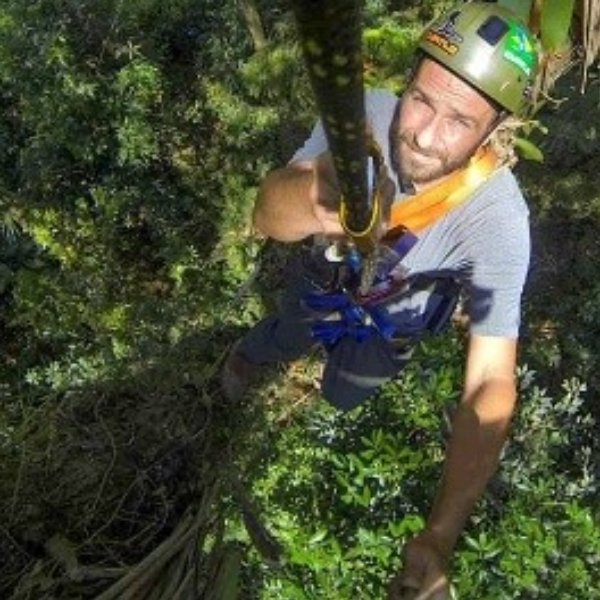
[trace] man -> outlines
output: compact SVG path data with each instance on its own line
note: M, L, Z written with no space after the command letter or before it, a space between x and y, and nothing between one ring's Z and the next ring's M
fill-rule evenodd
M449 597L448 566L455 544L471 512L497 466L516 398L515 373L521 295L529 263L528 210L497 139L509 120L526 107L538 63L532 36L509 11L492 3L474 2L461 5L429 26L420 39L418 57L412 80L400 100L385 91L368 92L366 102L369 133L379 146L389 173L388 187L393 184L396 205L448 181L456 173L467 172L470 159L495 144L495 167L459 204L422 228L393 270L402 274L403 285L377 305L385 310L384 322L394 333L384 336L381 325L361 336L338 320L340 335L325 342L328 353L322 384L323 395L342 410L354 407L400 371L409 354L407 345L395 342L412 337L419 328L431 328L430 305L439 306L445 287L423 286L421 281L458 282L468 298L469 336L462 400L454 416L442 478L424 530L407 543L403 551L403 569L390 584L389 599L439 600ZM293 268L296 276L278 314L265 318L234 346L221 375L225 393L239 399L263 364L295 359L315 345L315 324L326 323L310 301L310 290L325 288L334 266L327 262L332 247L323 251L319 241L344 237L337 210L340 193L322 127L318 126L288 165L269 174L260 187L254 214L255 226L266 235L281 241L318 240Z

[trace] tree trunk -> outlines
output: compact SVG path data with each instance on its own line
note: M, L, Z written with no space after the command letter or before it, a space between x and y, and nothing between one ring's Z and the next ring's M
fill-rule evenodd
M267 40L258 9L254 0L239 0L239 4L243 14L250 34L252 38L255 51L259 51L267 45Z

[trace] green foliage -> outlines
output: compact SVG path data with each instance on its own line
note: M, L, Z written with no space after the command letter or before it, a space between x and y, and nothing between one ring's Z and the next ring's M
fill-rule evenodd
M114 2L87 3L41 1L25 5L5 2L1 21L3 99L7 110L1 137L10 151L3 158L7 167L0 175L4 191L2 203L33 243L44 250L45 270L22 269L12 273L14 316L5 316L12 329L25 328L34 347L43 341L53 346L53 354L18 366L32 386L45 382L56 388L106 375L125 364L124 359L151 355L161 343L180 339L197 319L197 303L212 302L218 313L218 299L227 300L250 271L256 244L240 244L239 231L246 227L253 198L252 187L269 162L268 148L278 124L276 112L245 95L246 83L235 67L247 48L244 28L233 18L237 9L212 2L199 7L187 1L166 6L152 1L129 6ZM96 365L83 378L72 375L74 364ZM245 160L257 143L263 152L253 161Z
M256 424L246 431L244 447L240 448L238 468L252 484L254 498L263 506L268 527L284 547L284 561L279 567L265 565L260 554L251 551L247 556L244 589L246 598L348 598L363 594L378 598L398 559L401 543L423 525L422 517L438 477L443 450L444 429L442 407L446 398L457 396L455 363L456 349L452 343L439 353L423 350L422 361L382 392L378 399L349 413L339 413L321 403L311 403L293 412L293 420L286 416L286 396L276 398L280 409L274 407L258 419L255 413L249 422ZM277 380L263 390L265 402L273 402L281 382ZM236 538L247 541L247 537L237 531Z
M549 132L541 146L545 156L545 165L522 164L520 173L526 187L530 201L534 231L533 266L529 288L525 335L528 362L535 370L544 370L544 379L554 391L566 380L576 377L587 383L590 400L595 396L598 383L598 308L597 261L598 249L597 220L600 213L600 202L597 152L600 146L594 119L588 117L597 110L598 79L591 82L591 96L573 95L558 108L546 109L542 115ZM569 94L576 84L575 77L568 77L557 90L562 94Z
M227 1L5 0L0 7L0 322L0 466L0 512L10 517L0 532L0 562L12 568L0 585L12 583L30 568L54 592L73 584L82 596L99 590L68 580L53 561L45 562L47 538L64 530L85 549L83 559L123 567L165 537L198 491L198 470L206 451L209 477L218 475L231 451L284 550L282 565L270 563L253 544L233 504L226 497L227 523L218 515L206 525L215 547L225 547L219 579L224 594L235 597L239 567L244 599L382 597L385 581L400 564L399 546L422 526L439 476L447 432L446 418L458 400L462 383L463 342L460 331L426 342L413 365L372 403L347 414L338 414L316 401L313 374L279 376L260 393L265 407L223 408L214 376L235 332L263 314L278 286L256 271L259 263L277 272L278 263L250 229L249 220L257 183L267 170L288 160L314 121L314 105L286 3L257 1L270 44L255 53L237 2ZM521 383L522 403L503 467L477 511L455 560L454 585L460 598L532 598L551 588L556 599L597 598L599 542L595 524L599 452L589 407L598 390L600 288L597 284L598 136L590 105L579 97L543 115L550 132L541 145L547 161L522 172L532 199L532 213L550 240L551 258L541 257L541 271L528 312ZM401 89L420 24L442 8L442 2L367 1L364 40L367 84ZM136 537L151 530L152 541L121 554L123 524ZM251 281L263 288L248 296Z
M366 86L377 87L386 87L395 91L400 91L405 87L414 59L414 49L420 28L417 23L405 25L397 23L396 20L388 18L375 27L365 29L363 36L363 50L366 64L365 79Z
M541 162L544 160L543 152L533 143L529 140L521 137L516 137L514 141L515 147L516 150L521 157L527 160L531 160Z
M155 136L150 117L160 106L160 102L163 92L163 85L159 68L148 61L140 58L132 60L117 73L114 82L116 103L121 114L116 115L115 129L118 146L117 157L117 165L135 167L144 165L158 158L158 141Z
M458 597L504 598L508 599L544 597L548 589L552 590L552 598L567 599L582 597L600 598L600 591L595 584L600 570L596 557L600 546L600 536L594 524L594 512L590 507L598 489L597 442L594 435L596 422L584 405L585 386L577 380L564 382L560 395L552 397L537 385L537 374L523 367L520 373L520 407L497 480L493 483L482 508L475 517L479 531L476 535L468 535L458 556L458 571L470 575L464 578L458 577L457 584ZM578 461L572 459L572 448L577 448Z

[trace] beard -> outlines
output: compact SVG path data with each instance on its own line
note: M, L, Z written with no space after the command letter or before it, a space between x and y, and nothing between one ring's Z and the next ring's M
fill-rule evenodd
M434 148L422 149L416 142L416 132L409 130L400 130L396 127L396 134L391 141L392 166L403 182L411 184L421 185L430 183L439 179L466 165L476 149L475 147L455 156L451 156L444 145Z

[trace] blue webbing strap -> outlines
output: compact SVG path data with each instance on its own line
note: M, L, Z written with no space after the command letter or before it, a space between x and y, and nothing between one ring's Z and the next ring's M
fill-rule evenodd
M397 294L406 285L396 272L401 261L415 244L419 238L407 230L386 253L372 286L365 295L357 295L352 291L356 286L343 284L336 289L328 291L312 291L304 296L304 304L313 311L324 313L324 318L316 321L311 328L313 337L329 349L347 335L360 342L375 334L380 335L390 342L396 337L397 329L387 314L383 306L386 300ZM344 265L350 269L351 279L355 270L351 256Z

